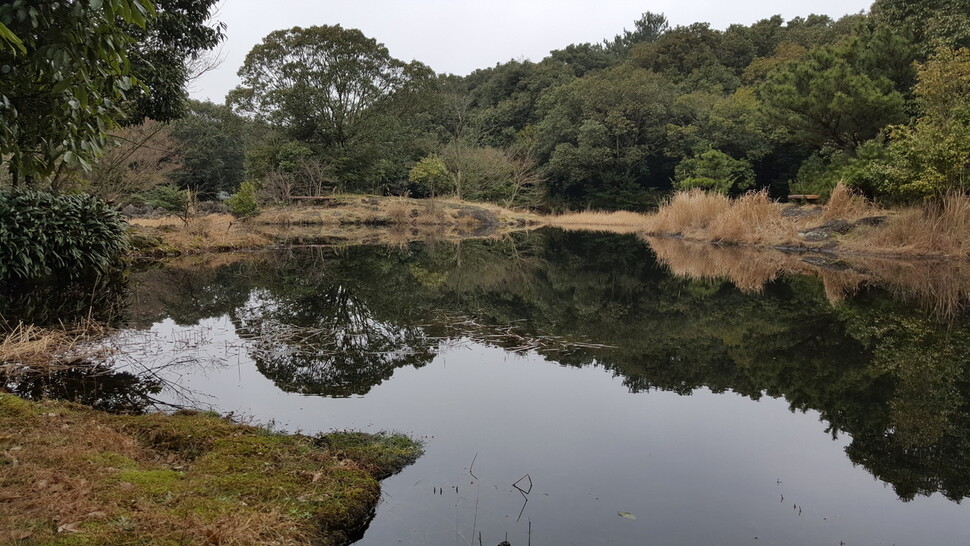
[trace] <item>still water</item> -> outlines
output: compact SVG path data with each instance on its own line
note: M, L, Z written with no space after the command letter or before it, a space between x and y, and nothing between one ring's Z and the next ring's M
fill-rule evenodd
M383 484L383 500L360 544L638 544L970 544L970 460L970 329L964 309L969 277L963 265L864 263L750 253L615 235L540 231L499 240L399 247L293 248L273 253L188 260L135 273L121 299L127 328L117 341L126 351L113 363L143 382L119 395L99 397L104 405L140 397L178 405L205 406L287 430L314 433L340 429L403 431L425 441L425 455Z

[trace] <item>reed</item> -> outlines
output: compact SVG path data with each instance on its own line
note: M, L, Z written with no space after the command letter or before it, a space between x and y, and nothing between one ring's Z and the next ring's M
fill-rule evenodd
M545 224L569 230L598 230L614 232L635 232L643 229L648 219L647 215L629 211L602 212L598 211L583 211L585 212L569 213L545 217L543 220Z
M50 371L72 366L81 361L101 360L111 354L111 349L96 343L107 335L110 330L102 324L92 320L85 320L76 325L53 328L44 328L33 325L21 323L0 330L0 371L9 374Z
M676 194L645 222L645 232L653 234L678 234L687 238L733 244L778 245L797 242L799 220L781 217L780 205L770 200L765 191L749 193L732 200L724 195L709 193L696 189L688 192L680 192Z
M852 190L840 181L833 190L824 208L822 217L826 220L839 219L850 221L855 221L862 218L879 214L879 209L863 196Z
M846 239L846 247L855 251L871 253L892 254L927 255L965 258L970 257L970 197L964 194L954 193L946 196L942 200L900 210L894 214L883 225L859 231Z

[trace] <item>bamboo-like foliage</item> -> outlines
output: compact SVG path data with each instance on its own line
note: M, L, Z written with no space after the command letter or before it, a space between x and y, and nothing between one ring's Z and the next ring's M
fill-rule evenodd
M0 280L41 278L53 274L75 277L92 270L103 270L114 262L128 247L125 225L119 214L99 198L87 194L61 195L29 190L0 190Z

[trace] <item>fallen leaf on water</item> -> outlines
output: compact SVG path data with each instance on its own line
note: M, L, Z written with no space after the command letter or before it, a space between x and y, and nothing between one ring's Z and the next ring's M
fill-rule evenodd
M618 512L618 515L622 517L628 519L635 520L638 518L633 514L628 512L624 512L620 511L622 512Z

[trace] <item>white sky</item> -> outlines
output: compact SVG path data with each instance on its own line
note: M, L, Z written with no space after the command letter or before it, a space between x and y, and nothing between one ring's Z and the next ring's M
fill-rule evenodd
M733 23L749 24L778 13L787 19L814 13L835 17L868 10L871 0L517 0L223 0L216 18L227 25L226 38L222 47L223 64L194 82L190 91L194 98L223 102L226 93L240 83L236 74L250 49L272 31L290 27L339 24L346 28L356 28L385 45L393 56L404 61L419 60L436 71L465 75L476 69L487 67L513 59L541 60L549 51L574 43L595 42L612 37L632 24L645 11L665 13L672 26L708 21L715 28L722 29Z

